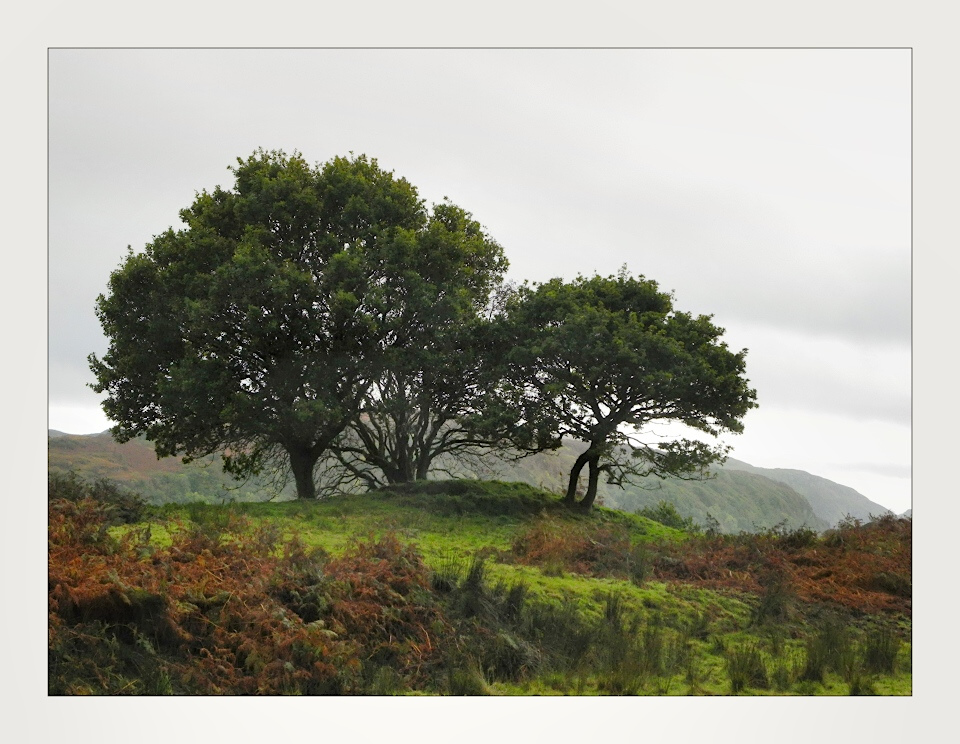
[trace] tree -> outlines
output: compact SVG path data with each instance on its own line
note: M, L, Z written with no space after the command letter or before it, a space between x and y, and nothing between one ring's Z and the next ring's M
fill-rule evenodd
M179 215L187 227L159 234L142 253L132 253L110 277L108 294L97 298L97 313L110 344L103 358L89 357L97 392L108 393L102 408L114 422L113 435L120 442L142 434L155 443L158 456L184 455L185 461L223 451L225 468L236 476L292 470L299 498L315 497L314 466L353 420L390 363L393 350L412 344L407 325L412 311L397 298L416 284L415 278L398 276L404 255L416 255L454 206L444 207L431 220L414 187L365 157L335 158L322 166L310 167L301 156L260 150L230 169L236 179L233 189L204 191ZM424 296L415 307L422 314L430 301ZM435 250L433 259L448 260ZM475 267L460 268L468 275Z
M507 264L501 247L486 235L469 213L449 203L437 206L414 249L391 256L395 278L392 305L402 336L387 350L388 360L363 397L361 411L332 447L332 485L341 486L344 480L365 483L369 488L424 479L440 457L459 464L496 445L496 440L480 434L467 424L484 409L486 397L499 378L489 314L495 311L496 299L503 293L502 276Z
M588 444L571 469L565 502L576 503L578 483L583 467L588 467L587 489L579 505L589 510L595 500L600 473L617 485L629 477L646 475L700 477L711 462L722 460L729 448L680 437L654 444L640 439L653 422L675 421L715 437L724 431L741 432L744 414L755 405L755 395L744 376L746 349L734 354L720 339L724 330L713 325L711 318L673 311L673 296L659 291L655 281L629 277L624 268L616 277L579 277L570 283L557 279L532 287L524 284L508 311L509 325L516 340L505 388L514 397L524 429L538 432L537 437L544 446L558 446L563 437L573 437Z

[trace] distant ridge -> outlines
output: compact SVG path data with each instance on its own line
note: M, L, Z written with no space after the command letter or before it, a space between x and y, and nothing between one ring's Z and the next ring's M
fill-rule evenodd
M872 516L878 516L891 512L887 508L869 499L851 488L801 470L774 468L761 468L729 457L721 469L728 471L753 473L788 485L805 497L818 517L833 526L849 515L865 521Z

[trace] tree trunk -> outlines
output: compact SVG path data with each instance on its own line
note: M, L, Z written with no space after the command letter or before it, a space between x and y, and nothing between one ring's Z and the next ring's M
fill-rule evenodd
M589 468L588 483L587 490L583 498L578 505L585 510L590 510L596 498L600 471L599 466L599 455L594 455L588 460Z
M294 476L297 492L297 499L302 500L312 500L317 498L316 487L313 476L313 470L318 458L311 453L310 448L306 447L288 450L292 472Z
M425 454L420 457L416 470L415 478L417 481L426 480L427 478L431 463L431 458Z
M581 471L588 461L590 456L590 451L589 449L578 457L573 466L571 471L566 494L564 498L564 503L571 506L576 503L576 491Z

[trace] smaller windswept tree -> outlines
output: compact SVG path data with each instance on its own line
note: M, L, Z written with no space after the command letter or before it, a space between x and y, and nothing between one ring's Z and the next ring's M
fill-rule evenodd
M566 436L588 444L573 464L564 501L589 509L595 500L601 473L613 484L622 484L626 479L649 475L703 478L709 464L723 459L730 448L680 436L662 441L643 436L655 422L676 422L714 437L726 432L741 433L743 416L755 405L756 394L745 377L745 350L733 353L721 339L724 330L714 325L709 317L674 311L672 295L659 290L656 281L628 276L625 267L617 276L580 278L568 283L558 278L536 286L523 285L507 310L510 333L515 339L504 389L515 400L523 436L556 446ZM578 482L584 468L588 469L587 489L577 503Z

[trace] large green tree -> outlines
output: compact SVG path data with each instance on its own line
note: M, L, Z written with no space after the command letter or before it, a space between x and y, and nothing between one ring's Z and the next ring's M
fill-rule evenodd
M642 475L701 477L709 464L723 458L728 448L685 437L661 439L644 436L656 422L677 422L714 437L724 432L742 432L742 418L755 404L755 394L744 375L746 350L733 353L721 339L723 330L714 325L709 317L674 311L672 295L659 290L655 281L630 277L624 268L617 276L581 278L568 282L558 279L534 286L523 285L509 309L509 334L515 338L510 373L502 389L514 399L520 426L529 442L532 431L542 444L557 446L563 437L575 438L588 444L571 469L565 501L590 509L595 499L601 473L614 483ZM589 471L583 499L577 502L579 479L585 466Z
M426 315L439 290L481 296L503 257L493 249L475 262L469 250L457 252L457 240L434 240L437 232L465 215L447 203L430 215L413 186L364 156L342 158L312 167L298 154L258 151L232 168L234 187L203 192L179 215L187 227L159 234L142 253L132 253L110 277L108 294L99 296L96 310L110 343L106 355L89 357L97 391L108 394L102 408L117 423L112 432L120 442L142 434L155 443L158 456L183 455L187 460L223 451L225 468L239 477L255 473L292 471L300 498L315 497L314 467L369 401L402 350L425 342L415 323ZM429 273L430 262L463 281L436 282ZM409 257L422 258L414 270L404 271Z

